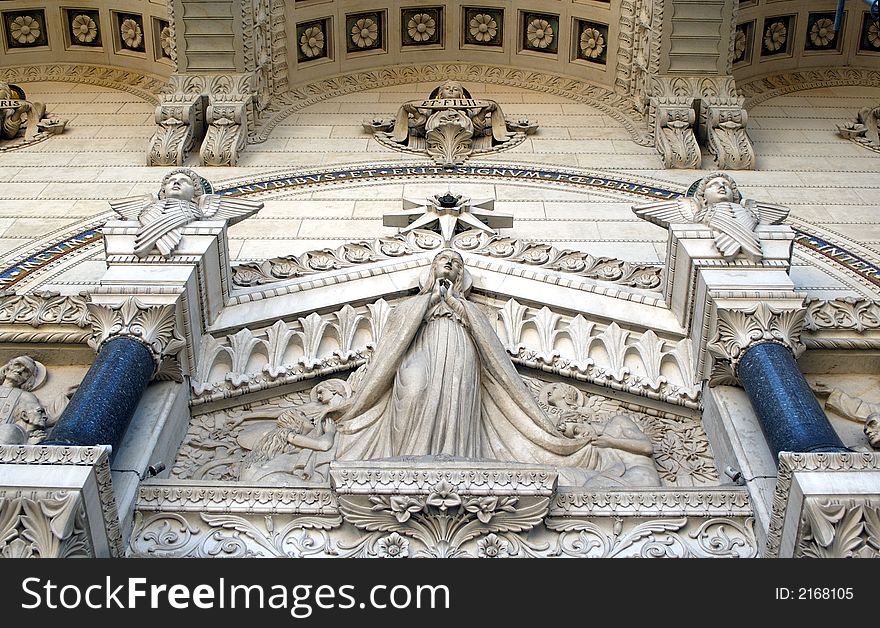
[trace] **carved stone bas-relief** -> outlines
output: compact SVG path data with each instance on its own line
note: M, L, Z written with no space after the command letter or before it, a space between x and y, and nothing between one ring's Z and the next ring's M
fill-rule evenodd
M327 416L329 412L340 407L351 395L351 388L345 380L331 379L320 383L312 389L309 402L280 412L275 424L257 434L256 442L252 442L255 430L239 435L238 442L250 450L241 463L239 481L265 484L284 485L298 480L304 483L326 484L329 479L329 465L334 455L336 425L333 419Z
M38 444L47 437L47 430L51 427L49 417L45 408L32 391L40 387L46 379L46 368L29 356L21 355L8 361L0 370L0 426L0 444L22 445L27 444Z
M27 100L24 90L16 85L0 81L0 152L24 147L46 139L51 135L59 134L63 131L66 124L65 120L50 118L46 117L46 108L44 104Z
M198 220L224 220L230 225L235 224L258 212L263 206L262 202L233 198L215 194L210 183L189 169L181 168L170 172L163 178L158 195L146 195L111 201L111 208L125 220L139 222L141 226L137 229L131 252L140 259L156 250L164 257L172 256L182 238L181 228Z
M845 419L863 424L863 431L871 447L880 450L880 404L870 403L858 397L848 394L839 388L830 388L820 384L812 387L817 396L825 398L825 408L833 411Z
M427 100L419 101L409 101L401 106L395 119L364 121L364 128L373 134L382 145L405 152L426 154L439 165L447 167L462 163L473 155L491 153L513 147L523 142L528 134L535 133L537 125L527 120L513 122L506 120L497 102L490 100L475 100L459 81L448 80L433 91Z
M742 196L732 178L724 173L713 173L702 178L697 186L693 197L685 197L668 201L653 202L634 206L633 210L640 218L667 228L672 224L705 224L713 230L716 248L726 260L732 260L740 256L758 264L763 258L761 245L755 231L758 225L779 225L788 215L790 209L749 199L742 203Z
M875 152L880 152L880 106L874 106L861 109L858 113L856 119L840 125L838 125L838 131L841 137L852 141L857 144Z

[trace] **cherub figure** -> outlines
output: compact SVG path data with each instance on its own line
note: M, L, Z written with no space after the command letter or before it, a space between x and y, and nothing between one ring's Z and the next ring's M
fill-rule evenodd
M111 201L111 208L124 219L139 221L141 226L137 233L133 253L141 259L157 249L162 256L168 257L175 251L182 238L181 228L196 220L226 220L229 225L235 224L258 212L264 206L262 202L214 194L210 183L189 168L179 168L170 172L164 177L158 194L144 195Z
M693 196L654 202L633 206L634 213L643 219L668 229L670 224L704 224L712 229L716 248L725 259L731 260L741 255L755 262L761 261L763 254L755 229L759 224L766 225L780 224L789 214L790 209L749 199L744 202L735 182L729 175L720 172L710 174L699 181Z

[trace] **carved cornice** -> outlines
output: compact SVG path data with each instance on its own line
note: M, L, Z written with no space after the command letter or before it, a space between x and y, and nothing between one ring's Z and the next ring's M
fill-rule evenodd
M471 495L491 495L506 494L550 496L556 487L557 474L554 468L505 463L485 462L476 463L455 461L452 457L432 457L401 457L398 462L358 462L336 461L331 464L330 472L335 490L339 495L368 495L404 493L408 495L427 495L434 492L437 484L444 481L455 486L457 491Z
M805 303L806 310L805 319L805 331L816 332L831 330L851 330L861 334L866 331L880 330L880 301L860 298L846 297L832 300L808 299Z
M596 257L584 252L571 250L560 250L548 244L529 242L502 236L492 236L478 230L471 230L456 235L451 242L453 248L484 256L540 268L641 289L657 289L661 282L662 268L658 266L640 265L612 258ZM348 243L334 250L324 249L270 259L263 262L250 262L233 266L233 283L243 287L268 284L308 275L436 250L442 246L443 238L429 230L417 229L407 233L373 240Z
M158 104L158 94L168 79L159 75L149 74L111 66L65 63L53 63L23 66L0 67L0 81L15 83L52 81L91 84L127 92L153 104Z
M738 85L738 92L745 97L745 107L749 109L771 98L792 92L823 87L842 86L869 86L880 87L880 71L871 69L851 68L817 68L810 70L803 70L760 77Z
M96 352L109 340L120 337L130 338L143 344L150 352L157 367L170 358L174 358L185 345L185 340L179 335L176 325L176 309L174 305L148 305L143 303L134 296L116 305L108 305L89 303L87 305L93 330L89 344Z
M268 514L332 515L338 513L335 495L328 489L234 486L222 484L183 482L179 484L170 484L166 481L160 485L140 484L136 509L146 512L246 512Z
M28 325L33 328L37 328L43 325L70 325L82 328L90 327L89 315L86 307L87 297L84 293L74 296L62 296L59 292L45 291L36 291L28 294L19 295L12 293L0 293L0 324Z
M795 309L780 309L763 301L748 309L718 309L716 333L707 348L717 361L729 363L734 373L742 356L748 348L760 343L771 342L785 346L797 357L806 348L800 339L806 313L805 308Z
M728 516L751 516L752 510L747 490L715 489L688 490L616 491L583 491L574 489L556 494L551 504L549 517L594 517L607 516L630 517L664 517L687 516L705 517Z
M266 110L272 114L263 121L257 133L249 138L249 143L258 143L266 140L274 127L287 117L303 108L330 98L374 88L418 82L427 83L439 83L450 79L466 82L507 85L554 94L595 107L620 122L632 136L633 141L641 145L651 145L651 141L642 130L641 115L630 100L603 87L570 77L504 66L438 63L422 65L400 65L387 68L344 74L304 85L292 87L288 93L280 97L278 106Z
M108 449L104 447L32 446L0 445L0 464L44 465L51 466L82 466L93 467L103 519L103 524L109 547L111 557L122 556L122 537L111 476ZM79 499L80 508L83 502ZM96 522L90 522L93 527ZM4 535L0 534L0 540Z
M837 556L852 555L865 549L864 555L875 556L880 548L876 535L871 541L862 532L869 524L876 533L880 515L880 490L871 495L836 495L829 489L827 495L805 497L801 514L798 538L794 548L795 555ZM773 498L764 556L779 558L794 476L801 473L817 473L840 472L846 475L868 472L870 479L865 478L876 487L880 473L880 454L851 452L829 453L807 453L781 452L779 458L778 478ZM871 524L867 523L867 518L872 518ZM808 523L804 518L812 518Z

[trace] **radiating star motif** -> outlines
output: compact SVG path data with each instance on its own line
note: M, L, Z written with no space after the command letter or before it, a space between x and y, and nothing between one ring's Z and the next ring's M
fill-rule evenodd
M448 244L457 232L475 229L491 234L497 234L495 229L512 227L514 218L510 215L494 213L494 199L474 201L463 195L449 192L428 197L426 204L404 198L403 210L383 215L383 225L401 228L401 233L406 233L415 229L432 227L434 222L438 224L440 233Z

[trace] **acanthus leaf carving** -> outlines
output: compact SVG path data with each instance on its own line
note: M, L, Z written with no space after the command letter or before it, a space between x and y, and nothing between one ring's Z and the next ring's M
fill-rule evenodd
M185 341L177 330L175 306L170 304L158 305L149 305L142 302L135 296L114 305L90 303L86 305L90 316L93 332L88 344L97 351L108 341L120 337L127 337L142 343L150 352L157 367L165 360L176 356L185 345Z
M26 324L34 328L38 328L43 325L73 325L80 328L85 328L90 325L88 311L86 307L87 295L62 295L58 292L48 291L37 291L21 295L17 295L12 292L0 294L0 323L11 324Z
M697 118L689 98L674 98L660 98L651 108L656 110L655 127L654 133L655 145L666 168L680 168L695 169L699 168L701 160L701 151L694 132L694 124Z
M32 491L5 489L0 492L0 557L11 558L37 557L44 558L89 557L95 553L88 537L85 510L80 493L76 491Z
M718 309L716 333L707 347L716 360L729 362L734 372L744 352L754 345L764 342L773 342L788 347L797 358L806 347L800 340L806 314L805 308L791 309L777 308L763 301L750 308L738 310L734 309Z
M710 98L707 103L706 138L706 145L710 153L715 157L718 167L727 170L750 170L755 168L755 158L754 149L746 131L748 116L742 105L742 97L732 100L723 98Z

